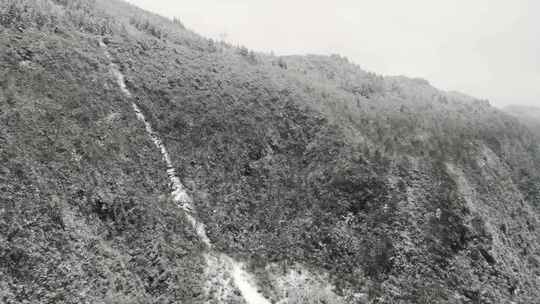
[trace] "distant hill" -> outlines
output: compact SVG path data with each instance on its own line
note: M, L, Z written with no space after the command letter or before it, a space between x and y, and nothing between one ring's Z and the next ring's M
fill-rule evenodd
M530 127L536 134L540 135L540 107L528 106L524 106L515 105L511 106L508 106L503 109L505 112L518 118L520 122Z
M203 37L185 28L180 21L164 18L117 0L0 0L0 303L252 303L241 291L237 269L215 257L225 255L243 263L249 280L270 303L352 303L537 303L540 296L540 149L538 138L519 120L477 98L436 89L426 80L403 77L385 77L366 71L341 56L271 56ZM154 144L157 137L168 152L171 164L192 199L193 211L172 199L168 165ZM210 241L200 238L204 229ZM137 119L144 114L147 125Z

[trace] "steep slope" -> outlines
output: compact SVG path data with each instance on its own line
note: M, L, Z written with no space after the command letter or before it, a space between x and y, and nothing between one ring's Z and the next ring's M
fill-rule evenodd
M534 303L540 295L540 265L538 209L540 202L540 148L536 137L520 123L482 101L456 93L441 92L422 80L373 75L337 56L274 57L207 40L185 29L180 23L153 15L119 1L21 1L1 0L0 5L2 81L0 99L2 154L0 238L0 297L4 302L129 303L217 302L242 303L241 285L208 250L184 209L178 207L171 197L166 164L131 106L132 100L166 147L172 166L193 202L196 220L205 224L208 239L215 249L246 265L251 284L261 286L261 294L270 301L284 303ZM111 59L125 78L126 97L110 69ZM108 59L99 42L103 40L110 55Z
M186 217L199 238L205 245L210 252L204 255L208 269L211 268L216 260L232 277L235 285L237 287L245 301L249 304L269 304L270 302L263 297L251 281L253 281L245 271L242 264L236 261L229 256L212 252L212 245L206 234L205 224L196 219L192 205L193 201L178 177L175 169L172 164L168 151L160 137L153 129L151 125L135 102L130 103L138 119L144 123L146 131L156 147L160 152L167 167L167 172L172 190L171 196L174 203L184 210ZM126 97L131 99L132 95L126 87L124 75L120 72L116 64L111 63L110 68L117 80L117 84ZM103 49L109 61L111 57L105 44L100 40L100 45ZM218 274L221 269L210 269L211 272L218 271ZM221 285L223 282L216 281L214 284ZM224 289L228 289L226 285ZM217 299L222 301L225 299Z
M137 119L109 72L108 62L93 36L66 26L67 10L45 1L35 2L1 1L0 54L0 117L0 303L130 303L164 301L190 301L202 292L201 277L204 262L200 254L202 247L181 210L172 205L166 195L168 191L166 169L141 123ZM33 23L38 21L59 23L40 26ZM70 14L83 14L82 10L71 9Z

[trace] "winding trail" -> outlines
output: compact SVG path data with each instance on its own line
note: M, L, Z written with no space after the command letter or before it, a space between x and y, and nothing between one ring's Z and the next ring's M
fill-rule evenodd
M241 294L247 304L270 304L270 301L265 298L258 290L251 275L247 273L243 264L225 254L212 251L212 244L206 233L205 225L196 219L192 199L187 192L177 175L169 154L163 142L157 133L153 129L136 103L132 101L131 104L137 118L144 123L147 132L156 147L160 150L163 160L166 164L167 168L167 172L172 190L171 195L174 202L185 211L185 215L191 225L199 238L206 246L209 252L204 255L208 266L214 265L216 260L218 265L222 265L232 278L234 284ZM131 99L132 95L126 86L125 79L118 66L114 63L105 43L101 40L100 45L109 61L109 66L110 70L114 76L120 89L125 96ZM217 282L225 286L228 282ZM211 281L210 284L215 284ZM220 271L220 269L215 270Z

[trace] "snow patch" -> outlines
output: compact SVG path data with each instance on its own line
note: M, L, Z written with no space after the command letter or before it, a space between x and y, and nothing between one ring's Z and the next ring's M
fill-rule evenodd
M244 264L240 263L225 255L223 257L232 267L231 273L233 278L236 285L240 291L244 299L250 304L271 304L266 298L264 298L260 292L252 283L254 281L250 274L244 270Z
M305 304L326 303L341 304L347 301L343 298L335 293L335 288L330 282L328 274L315 273L298 264L294 266L284 273L279 266L275 264L267 265L267 271L270 275L270 279L275 290L279 292L276 297L282 300L277 301L277 304ZM356 298L358 294L354 294L347 291L344 293L350 293L349 298ZM363 303L356 301L354 303Z

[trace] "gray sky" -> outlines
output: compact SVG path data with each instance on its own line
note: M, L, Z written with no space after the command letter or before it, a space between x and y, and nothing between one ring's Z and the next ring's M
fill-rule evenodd
M226 32L228 42L244 45L251 49L266 52L274 51L277 55L302 54L328 54L337 53L347 57L367 70L384 75L401 75L424 78L440 89L461 91L479 98L489 99L496 107L511 104L540 105L540 0L337 0L329 1L307 0L141 0L127 0L143 8L170 17L178 17L187 27L207 37L218 39Z

